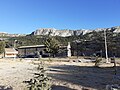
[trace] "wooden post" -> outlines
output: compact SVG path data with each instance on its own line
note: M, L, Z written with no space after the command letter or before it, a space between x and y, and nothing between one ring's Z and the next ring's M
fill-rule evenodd
M114 57L114 66L115 72L114 70L116 76L117 73L117 69L116 65L115 56Z
M116 76L117 72L117 67L116 66L115 55L112 59L111 57L111 63L115 64L114 65L113 67L114 69L114 73Z

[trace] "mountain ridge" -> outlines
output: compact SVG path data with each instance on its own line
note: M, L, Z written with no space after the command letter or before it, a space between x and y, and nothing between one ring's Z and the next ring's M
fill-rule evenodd
M116 27L106 28L102 28L92 29L94 30L90 29L86 29L72 30L67 29L61 30L60 30L53 28L40 28L32 32L31 35L46 35L50 34L52 36L60 36L65 37L74 35L78 35L77 36L82 34L83 35L87 33L89 33L93 31L100 32L98 31L109 30L115 33L120 33L120 26L114 26Z

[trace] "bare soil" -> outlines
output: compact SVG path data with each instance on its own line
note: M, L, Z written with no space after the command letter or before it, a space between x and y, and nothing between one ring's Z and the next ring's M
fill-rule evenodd
M108 64L102 63L97 67L94 66L94 63L90 63L72 62L58 62L52 61L50 62L46 62L46 63L48 67L48 76L51 77L52 77L51 84L52 82L52 90L105 90L106 85L110 84L120 84L120 64L117 64L117 72L115 76L115 68L113 68L113 63ZM23 82L30 80L32 77L33 79L34 74L37 70L36 71L37 64L35 64L39 62L35 61L34 61L30 59L21 59L23 60L17 59L0 59L0 90L26 90L27 88L27 84Z

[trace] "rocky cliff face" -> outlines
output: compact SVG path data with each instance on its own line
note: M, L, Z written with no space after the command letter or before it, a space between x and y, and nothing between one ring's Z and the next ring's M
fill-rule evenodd
M92 32L93 30L83 30L85 29L77 30L66 30L68 29L64 30L58 30L54 28L42 28L38 29L30 34L35 35L48 35L50 32L50 35L55 36L60 36L65 37L75 35L84 35L84 34ZM109 30L114 32L115 33L120 33L120 26L116 26L118 27L104 28L95 29L94 31L98 31L97 32L105 30Z

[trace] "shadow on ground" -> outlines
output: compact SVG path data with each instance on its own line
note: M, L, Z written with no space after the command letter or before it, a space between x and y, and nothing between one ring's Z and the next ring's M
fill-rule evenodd
M111 84L109 85L114 84L120 84L120 67L117 67L117 73L115 76L115 68L111 67L100 67L102 68L98 67L86 66L82 66L66 65L59 65L57 66L53 66L49 67L50 69L50 71L49 76L55 79L62 80L66 82L72 83L73 84L80 85L84 87L88 87L93 88L98 90L102 90L105 89L106 85ZM71 90L69 89L64 89L67 90ZM62 88L61 90L63 90Z
M74 90L63 86L58 86L54 85L50 88L53 90Z
M11 87L4 86L0 86L0 90L13 90L13 88Z

